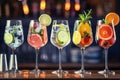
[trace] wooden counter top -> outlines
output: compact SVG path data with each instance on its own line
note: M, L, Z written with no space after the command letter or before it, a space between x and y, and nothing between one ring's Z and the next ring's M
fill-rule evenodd
M21 73L17 74L19 73L14 74L8 73L0 73L0 80L7 80L8 79L13 80L17 80L15 79L20 80L22 79L27 80L25 79L34 80L40 80L38 79L43 80L65 80L63 79L68 80L68 79L73 80L84 80L82 79L87 80L108 80L108 79L112 80L110 79L115 80L119 80L120 78L120 70L113 70L117 73L114 75L101 75L97 73L99 71L97 70L91 70L92 74L90 75L82 75L74 74L74 71L76 70L68 70L69 72L69 74L67 74L60 76L53 74L50 73L54 70L44 70L44 73L40 74L36 74L27 72ZM29 71L28 69L27 71Z

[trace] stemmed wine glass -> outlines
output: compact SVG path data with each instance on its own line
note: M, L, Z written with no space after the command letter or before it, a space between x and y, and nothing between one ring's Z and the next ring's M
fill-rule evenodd
M63 71L62 69L61 62L61 56L63 47L67 46L70 42L70 33L69 29L68 22L67 20L53 20L53 24L52 27L50 40L53 45L58 48L59 52L59 69L55 71L51 72L54 74L58 74L56 75L68 73L67 71Z
M80 46L81 56L81 70L75 71L75 74L91 74L91 72L85 70L84 67L84 59L85 51L86 47L90 46L92 44L93 40L93 36L91 26L91 24L89 20L86 24L85 22L85 24L80 21L81 20L76 20L74 26L74 30L72 39L74 44L78 46L79 48ZM88 24L87 25L87 26L84 25Z
M42 25L41 23L36 20L31 20L30 22L28 34L27 40L30 46L32 46L35 50L36 57L35 68L32 72L34 72L41 73L41 72L38 68L38 59L39 49L45 45L48 41L47 31L46 26Z
M16 48L20 46L24 41L23 29L21 20L7 20L6 27L5 26L4 40L7 45L12 49L12 53L13 57L12 62L13 62L12 67L10 71L10 72L14 72L14 73L19 71L16 69L15 53L13 52L17 49Z
M114 71L110 71L108 68L108 48L112 46L116 41L116 33L115 32L113 20L112 19L112 23L110 24L104 24L106 23L102 20L98 20L97 22L96 35L96 42L100 47L104 48L105 60L105 69L102 71L97 72L100 74L115 74L115 72Z

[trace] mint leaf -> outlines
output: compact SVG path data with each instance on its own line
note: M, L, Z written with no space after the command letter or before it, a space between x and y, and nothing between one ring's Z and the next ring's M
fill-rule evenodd
M90 11L89 9L86 13L85 10L83 14L79 14L79 16L81 20L81 22L85 23L88 22L89 19L92 18L91 13L92 13L92 9L90 9Z
M43 37L43 29L41 29L39 33L41 37L42 35Z

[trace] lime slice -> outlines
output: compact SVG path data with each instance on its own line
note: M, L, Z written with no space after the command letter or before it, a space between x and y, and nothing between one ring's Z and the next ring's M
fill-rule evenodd
M50 25L52 21L51 17L47 14L43 14L39 17L39 21L42 25L49 26Z
M72 41L73 39L73 43L76 45L79 44L81 40L81 36L79 32L78 31L74 31Z
M63 30L60 30L57 34L56 38L56 42L62 45L66 44L67 40L68 42L69 37L67 32Z
M13 41L13 35L10 33L5 33L4 38L4 39L6 43L7 44L11 44Z

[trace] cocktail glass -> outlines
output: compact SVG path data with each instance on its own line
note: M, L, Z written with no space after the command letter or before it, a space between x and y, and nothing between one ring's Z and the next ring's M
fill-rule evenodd
M15 59L15 55L14 50L15 52L16 48L20 46L24 41L23 29L21 20L7 20L6 27L5 26L4 40L7 45L12 49L12 55L13 55L12 59L13 57L12 61L13 65L12 63L12 68L8 71L10 72L14 72L14 73L18 72L17 67L16 69L17 65Z
M41 24L39 24L41 23L36 20L31 20L30 22L28 34L27 40L30 46L32 46L35 50L36 58L35 65L35 69L31 71L35 73L40 73L44 71L40 71L38 68L38 59L39 49L44 46L45 46L48 41L47 30L46 26L45 26Z
M85 70L84 67L84 58L86 46L87 47L91 45L93 41L93 37L92 32L91 25L90 21L86 22L87 23L83 23L79 20L76 20L74 26L74 30L72 39L74 44L79 47L80 47L81 55L81 69L77 71L75 71L75 74L91 74L91 72Z
M68 22L67 20L53 20L53 22L51 34L50 40L53 45L58 48L59 52L59 69L55 71L51 72L54 74L58 74L57 75L61 74L65 74L69 72L62 70L61 61L61 59L62 49L70 43L70 33L69 29Z
M113 20L111 24L105 24L103 20L99 20L97 21L96 36L96 42L100 47L104 48L105 60L105 69L102 71L97 72L100 74L115 74L115 72L114 71L110 71L108 68L108 48L112 46L116 41L116 35L114 27L114 25Z

